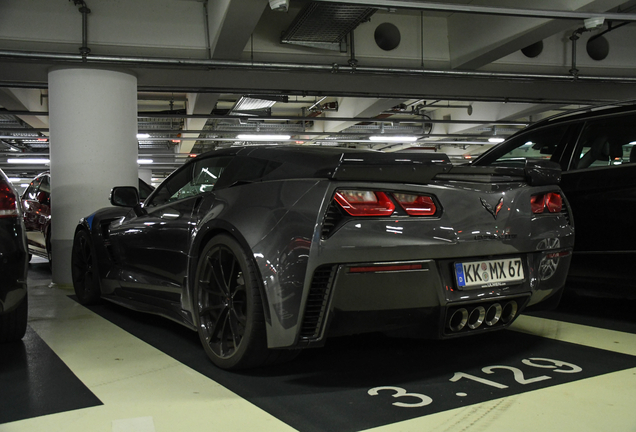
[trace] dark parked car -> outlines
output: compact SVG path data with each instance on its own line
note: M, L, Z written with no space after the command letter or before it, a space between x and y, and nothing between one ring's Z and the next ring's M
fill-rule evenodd
M506 328L526 306L558 302L567 273L574 236L568 206L557 185L561 169L547 161L518 168L453 167L445 155L430 153L397 154L329 148L272 146L223 149L196 157L169 176L140 207L135 187L114 187L110 198L114 207L102 209L81 220L75 234L72 261L73 282L78 299L86 305L102 298L139 310L163 315L198 331L206 353L217 366L229 369L263 365L294 354L301 348L323 345L327 337L373 331L415 330L424 338L449 338Z
M636 259L636 219L633 214L636 202L636 105L632 103L623 106L597 107L565 113L532 125L482 155L472 163L479 166L515 167L522 166L529 161L550 160L559 164L563 171L560 185L571 205L576 225L576 243L570 270L569 280L578 284L583 283L601 284L610 288L615 294L636 296L634 277L630 270Z
M23 193L21 200L24 217L25 226L27 231L29 253L38 256L51 260L51 196L50 173L46 172L40 174L33 179ZM139 178L139 185L140 199L143 200L152 192L153 188Z
M0 169L0 307L0 343L19 340L23 337L26 331L28 306L27 293L27 279L28 257L25 232L19 202L19 197L15 190L4 173Z

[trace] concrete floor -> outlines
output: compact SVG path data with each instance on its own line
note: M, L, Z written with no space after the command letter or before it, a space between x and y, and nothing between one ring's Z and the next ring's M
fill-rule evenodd
M29 283L30 307L29 332L22 343L3 346L5 364L0 369L0 432L62 431L66 432L269 431L459 431L591 431L636 432L636 314L615 321L605 316L590 319L589 312L577 316L576 307L546 315L520 316L511 329L483 337L437 342L365 336L328 343L325 348L305 352L291 363L270 370L233 374L216 370L197 346L196 334L169 321L109 305L92 311L73 301L70 290L51 286L47 263L35 258L31 265ZM9 357L9 350L21 354Z

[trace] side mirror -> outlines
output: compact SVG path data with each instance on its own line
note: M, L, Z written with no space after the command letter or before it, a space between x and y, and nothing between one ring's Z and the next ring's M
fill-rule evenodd
M132 208L137 216L145 215L146 213L141 207L139 203L139 195L137 188L129 186L121 186L119 187L115 187L111 190L110 199L110 203L115 206Z

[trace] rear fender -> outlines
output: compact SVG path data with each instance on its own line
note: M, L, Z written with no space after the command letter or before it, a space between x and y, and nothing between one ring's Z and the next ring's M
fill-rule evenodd
M218 235L223 234L229 235L235 239L247 253L248 259L251 259L257 273L258 287L261 297L266 321L270 321L269 307L266 294L262 282L262 276L251 252L251 248L247 241L235 226L224 220L213 219L207 222L196 230L193 235L194 236L188 256L188 266L186 279L184 283L185 287L181 299L181 306L184 310L189 312L193 318L194 325L198 327L198 318L195 312L195 279L197 268L201 253L206 244L213 238Z

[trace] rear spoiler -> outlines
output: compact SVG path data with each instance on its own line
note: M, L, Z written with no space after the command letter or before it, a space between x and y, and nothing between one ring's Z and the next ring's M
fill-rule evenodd
M546 160L526 160L524 167L480 166L467 165L454 167L447 173L436 175L435 180L444 180L465 181L489 183L514 182L525 182L532 186L555 185L559 184L561 177L561 168L559 164Z
M405 152L393 153L371 152L359 152L355 153L344 153L339 165L329 177L334 180L390 182L424 184L430 183L437 175L449 172L452 168L452 164L446 154L440 153L414 153Z
M478 166L465 165L461 166L453 166L445 153L368 153L345 154L339 165L329 177L335 180L391 182L418 184L427 184L435 180L467 181L489 183L516 182L525 182L532 186L556 185L560 182L561 174L561 168L557 163L546 160L527 160L524 167Z

